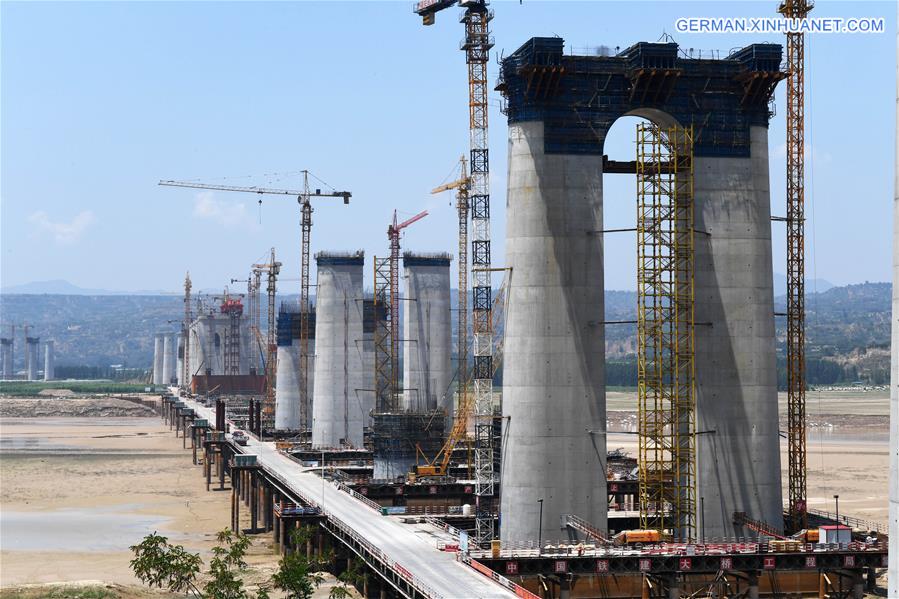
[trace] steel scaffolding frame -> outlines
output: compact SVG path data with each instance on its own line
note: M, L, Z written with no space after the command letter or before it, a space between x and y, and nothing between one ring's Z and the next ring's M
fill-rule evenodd
M374 257L374 306L381 304L385 306L384 317L377 320L374 333L374 349L376 412L381 413L391 412L395 410L395 392L398 382L396 372L396 356L393 350L394 346L392 302L391 295L391 259Z
M696 537L696 481L694 355L693 129L676 126L665 128L650 122L637 127L637 170L638 406L640 516L642 528L673 530L677 538L691 540Z
M240 374L240 323L242 315L242 311L233 309L228 310L229 320L229 326L225 341L225 374L235 376Z

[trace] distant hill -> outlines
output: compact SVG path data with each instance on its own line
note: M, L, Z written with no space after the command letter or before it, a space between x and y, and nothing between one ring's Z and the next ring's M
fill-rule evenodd
M73 295L150 295L165 294L170 292L158 291L116 291L97 289L83 288L64 280L52 280L48 281L40 281L32 282L20 285L6 286L0 289L0 293L5 294L32 294Z
M64 280L52 280L48 281L42 281L32 282L20 285L6 286L0 289L0 293L7 294L49 294L72 295L108 295L112 293L104 290L82 288L72 284Z
M0 310L4 325L28 323L33 326L31 334L56 341L58 365L104 367L115 364L144 368L151 365L154 333L164 331L178 332L183 312L181 295L112 295L104 294L32 295L3 292L0 296ZM807 296L807 325L809 380L813 383L824 384L862 380L879 384L885 381L889 371L891 288L889 283L866 283L833 288ZM635 324L611 324L636 319L636 293L631 291L606 291L605 299L606 341L609 384L627 384L634 377L637 345ZM785 317L775 319L779 360L783 363L785 342ZM21 332L17 331L16 366L23 368ZM786 307L783 296L775 299L775 310L782 313ZM279 296L279 301L296 301L296 294ZM453 290L452 296L454 305L458 294ZM457 313L454 309L452 316L454 327ZM3 327L3 334L8 336L8 328Z
M806 290L810 293L816 292L821 293L825 292L834 287L832 283L823 279L805 279ZM786 295L787 279L785 274L778 273L774 273L773 280L774 296Z

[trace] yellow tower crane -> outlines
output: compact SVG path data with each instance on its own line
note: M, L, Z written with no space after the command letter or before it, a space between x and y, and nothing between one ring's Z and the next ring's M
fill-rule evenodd
M805 301L804 284L805 274L804 257L805 247L804 224L804 82L805 48L804 32L787 33L787 107L786 120L787 142L786 194L787 204L786 224L787 228L787 374L788 400L788 453L789 517L788 528L794 532L807 528L806 380L805 363ZM804 19L814 6L810 0L784 0L777 9L785 18Z

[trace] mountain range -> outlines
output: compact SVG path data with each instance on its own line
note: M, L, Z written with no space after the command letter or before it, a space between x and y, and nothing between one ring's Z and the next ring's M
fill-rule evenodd
M114 294L73 287L61 280L24 286L33 293L0 292L0 313L3 325L2 336L10 336L9 324L17 324L15 359L16 368L24 367L21 324L30 324L29 335L55 341L58 366L108 367L111 363L146 369L152 362L154 333L167 331L178 332L183 316L183 302L179 293ZM890 337L891 287L890 283L862 283L807 293L807 348L809 378L811 382L830 383L860 380L880 384L888 378ZM636 325L626 322L636 320L636 293L632 291L607 291L605 295L605 321L624 323L606 325L606 362L621 366L625 384L634 376L637 346ZM785 358L785 318L776 318L776 343L781 372ZM775 298L775 312L785 311L785 297ZM279 301L296 302L296 294L279 296ZM70 289L68 294L52 293L51 289ZM609 370L610 384L615 384L613 372ZM453 289L451 302L455 305L457 294ZM819 290L827 283L818 281ZM452 310L453 326L457 312Z

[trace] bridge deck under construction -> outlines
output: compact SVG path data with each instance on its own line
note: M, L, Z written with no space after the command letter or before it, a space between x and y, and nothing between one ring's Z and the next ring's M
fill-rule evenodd
M421 524L410 526L395 518L385 517L361 499L353 496L315 474L315 468L304 468L276 449L273 442L261 442L251 437L245 446L234 446L239 453L254 454L261 469L304 503L320 509L329 531L343 540L375 569L389 569L388 575L397 579L400 595L411 597L516 597L514 593L457 560L455 553L438 550L438 542L443 545L455 542L447 533L433 525ZM182 402L199 416L215 423L215 411L187 398L180 398Z

